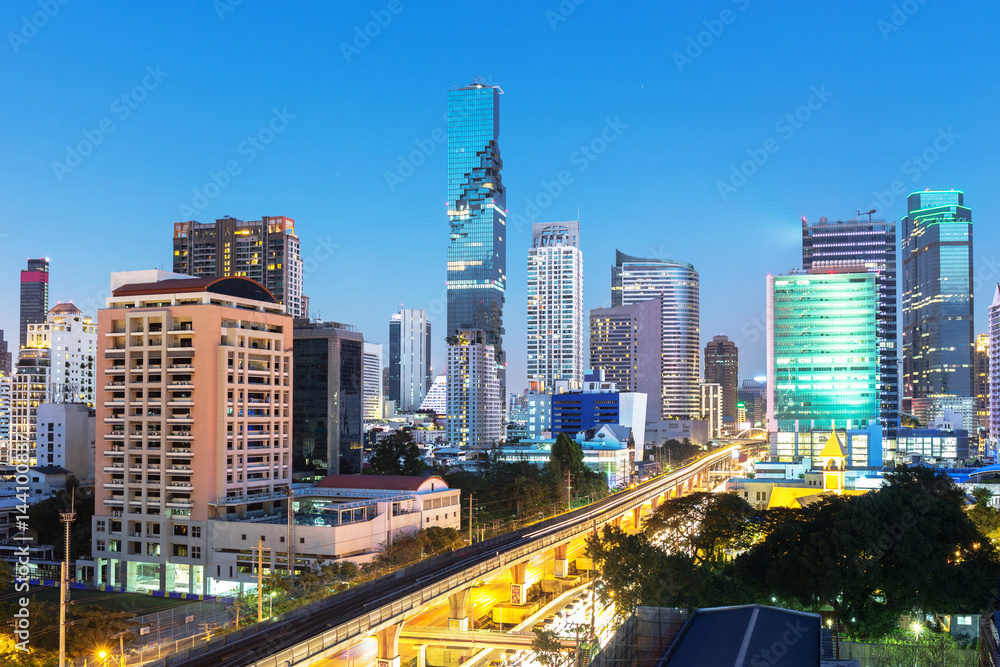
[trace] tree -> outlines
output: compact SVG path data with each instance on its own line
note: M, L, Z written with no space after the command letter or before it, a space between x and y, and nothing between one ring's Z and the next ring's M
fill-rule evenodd
M555 632L551 630L545 630L537 627L532 629L535 635L532 645L538 663L547 667L560 667L564 665L568 665L572 662L572 658L562 647Z
M726 561L727 551L744 549L749 546L752 533L751 517L755 514L754 509L743 499L733 494L697 492L691 495L668 499L659 506L647 522L645 532L654 542L668 545L675 551L687 553L698 563Z
M886 476L887 484L879 490L857 497L834 496L783 516L787 520L772 526L764 539L736 559L734 572L762 595L774 594L812 609L829 604L854 636L881 637L895 629L900 614L919 609L926 613L973 613L990 602L993 584L1000 578L1000 566L995 548L978 530L964 509L965 495L947 476L929 469L901 467Z
M78 489L75 494L62 490L51 497L31 505L28 510L28 524L36 533L37 543L54 545L56 560L62 560L64 556L64 529L60 519L60 513L69 512L72 506L77 514L71 530L71 560L90 555L91 543L92 518L94 514L94 497L91 491Z
M623 621L639 606L655 606L696 608L738 604L752 601L750 594L739 582L728 575L699 565L686 553L669 553L660 545L654 545L644 533L628 534L616 527L606 526L600 535L591 535L587 542L587 552L600 572L604 586L599 588L598 596L605 602L614 601L616 617Z
M396 475L417 476L422 475L426 468L425 464L419 458L420 454L418 446L412 442L409 431L398 431L382 439L374 448L373 453L369 461L369 470L371 474L382 475Z
M969 517L981 533L995 544L1000 542L1000 511L990 506L989 501L992 497L992 493L984 487L975 487L971 494L977 503L968 512Z
M553 485L560 490L559 495L562 495L562 489L566 489L565 494L565 502L568 507L571 500L570 486L566 482L576 479L578 483L585 477L582 446L565 433L560 433L550 451L549 468Z

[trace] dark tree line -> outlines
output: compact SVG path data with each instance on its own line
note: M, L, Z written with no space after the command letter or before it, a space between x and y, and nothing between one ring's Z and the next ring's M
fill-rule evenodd
M701 493L666 501L657 509L641 534L629 535L609 526L587 545L606 582L605 597L613 594L620 615L627 616L638 605L700 607L778 601L788 606L811 610L831 607L853 636L880 638L896 628L900 616L909 613L977 613L1000 602L1000 558L994 545L977 526L999 519L980 508L980 518L966 511L965 493L946 476L928 469L903 467L888 475L884 487L861 496L831 496L801 509L756 510L736 495Z

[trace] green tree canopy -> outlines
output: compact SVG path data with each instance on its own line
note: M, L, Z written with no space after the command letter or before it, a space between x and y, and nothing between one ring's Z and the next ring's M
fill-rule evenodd
M426 468L425 464L419 458L420 454L418 446L411 439L409 431L396 431L376 444L369 460L369 470L371 474L382 475L398 475L415 476L423 474Z
M902 467L887 476L887 485L877 491L854 497L834 496L785 516L786 520L774 526L764 539L736 560L736 572L764 595L770 592L808 607L830 605L854 635L880 637L893 630L901 613L921 610L926 613L973 613L987 604L1000 573L996 551L965 512L964 494L944 473L938 475L931 469Z
M646 524L645 531L654 543L664 544L674 551L688 554L699 564L707 562L721 562L726 560L726 550L742 550L749 546L754 524L750 521L756 512L745 500L733 494L699 492L684 496L669 499L659 505Z

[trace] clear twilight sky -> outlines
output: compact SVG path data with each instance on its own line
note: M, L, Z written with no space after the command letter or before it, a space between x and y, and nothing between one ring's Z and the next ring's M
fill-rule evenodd
M18 341L18 272L29 256L51 258L50 302L71 300L92 314L107 294L109 272L171 266L172 223L186 219L293 217L300 237L313 316L356 324L372 341L387 343L388 317L400 306L429 309L435 329L434 371L443 369L445 258L447 243L445 123L446 91L479 77L502 87L500 140L509 215L505 324L509 392L524 388L526 252L530 244L530 203L539 222L580 218L587 310L609 304L613 251L688 261L701 273L701 339L725 332L740 343L741 378L764 374L765 275L799 267L801 218L847 219L872 207L890 221L904 217L906 193L927 188L962 189L974 215L977 331L985 331L986 310L1000 273L1000 188L996 30L1000 6L992 2L889 1L769 2L759 0L625 3L594 0L485 3L396 0L333 3L250 0L213 0L146 3L6 0L0 4L0 107L4 129L0 197L6 212L0 226L0 324L8 341ZM751 158L749 177L733 177L733 170Z

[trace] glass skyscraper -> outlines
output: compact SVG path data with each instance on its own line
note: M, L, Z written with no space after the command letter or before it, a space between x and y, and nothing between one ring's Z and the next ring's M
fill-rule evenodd
M879 307L878 315L880 367L879 372L879 397L884 441L895 442L898 423L899 401L899 375L897 345L897 306L896 223L878 219L860 219L844 221L829 221L825 217L811 223L802 218L802 268L808 270L827 262L863 263L867 270L878 274Z
M936 395L973 396L973 364L974 336L972 278L973 234L971 210L963 205L964 193L956 190L940 191L927 190L910 194L907 201L908 215L902 220L902 259L904 282L902 301L903 319L903 367L904 401Z
M616 263L612 268L612 307L628 305L656 298L661 299L661 419L678 419L698 418L701 412L700 367L700 324L699 275L691 264L670 260L636 258L616 250ZM655 402L655 397L647 397L650 403Z
M450 228L450 243L447 255L447 283L448 309L446 338L453 339L460 331L479 330L485 334L485 343L493 346L501 384L504 385L502 339L503 335L502 314L506 281L506 214L505 191L501 177L502 164L499 147L499 99L502 89L478 82L448 92L448 213ZM506 395L502 388L499 396Z
M861 428L878 423L880 414L879 387L878 287L875 274L866 272L863 264L853 267L815 269L767 277L768 428L772 431Z

